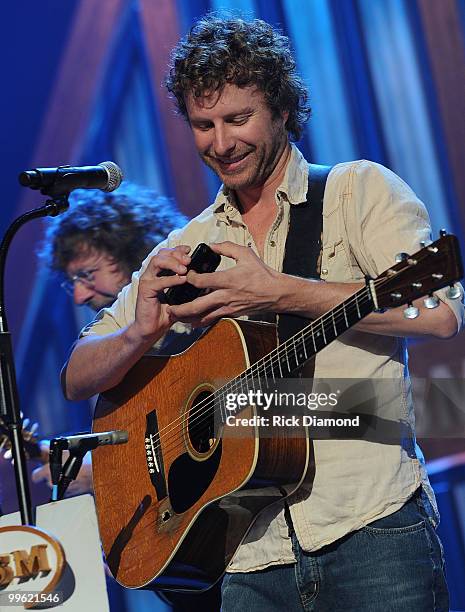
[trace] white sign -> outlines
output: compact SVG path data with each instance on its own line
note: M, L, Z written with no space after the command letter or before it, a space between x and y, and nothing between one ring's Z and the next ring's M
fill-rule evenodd
M91 495L83 495L37 507L37 527L21 526L19 513L7 515L0 517L0 612L12 612L16 609L48 609L57 608L57 612L110 612L106 588L104 567L98 531L94 500Z

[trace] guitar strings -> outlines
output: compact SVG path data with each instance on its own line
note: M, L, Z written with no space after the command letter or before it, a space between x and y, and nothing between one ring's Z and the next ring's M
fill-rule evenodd
M276 364L280 365L282 353L286 353L292 345L296 348L296 338L305 344L311 337L315 346L314 331L320 326L324 336L325 325L331 320L337 331L337 324L343 320L339 315L342 313L347 324L345 309L351 307L355 304L358 308L373 300L369 287L367 285L338 305L331 311L323 315L256 362L207 398L192 407L188 418L190 427L194 422L198 425L203 421L209 420L218 411L218 407L213 407L213 412L211 416L205 411L219 400L221 413L221 400L226 392L230 392L235 389L242 389L242 383L253 381L252 375L254 368L259 373L261 367L265 376L270 368L273 374ZM179 435L179 428L186 416L185 414L176 418L158 432L152 438L156 440L155 449L161 448L162 440L166 445L165 451L171 451L183 446L183 442ZM390 281L390 278L382 277L372 281L374 285L378 287ZM359 320L367 316L361 315ZM398 274L404 270L397 270ZM346 330L353 326L346 326ZM325 347L329 344L325 340ZM175 446L169 445L173 441ZM173 436L167 436L174 432ZM334 337L337 338L342 332ZM296 364L298 362L296 353Z
M330 319L334 319L335 324L341 322L340 314L345 308L357 303L364 305L371 300L371 296L365 287L365 296L358 297L358 292L351 298L337 306L331 314L327 313L312 323L255 363L204 400L195 405L191 410L191 415L189 419L189 425L196 423L198 427L200 421L208 421L211 417L205 412L208 407L214 406L215 400L221 405L221 401L224 397L225 393L242 388L243 383L253 381L254 369L259 373L261 368L265 376L269 370L274 371L274 366L280 363L282 355L287 352L299 335L305 343L313 334L313 328L323 327ZM157 441L156 449L160 447L162 440L169 443L170 439L166 436L176 430L175 438L178 438L178 427L187 415L182 415L171 422L152 437ZM213 414L218 411L218 407L213 409ZM172 449L169 444L165 450Z
M282 355L289 351L293 343L295 350L296 341L305 343L310 339L314 339L314 332L320 327L324 336L324 326L331 321L336 327L346 316L345 310L355 305L364 306L373 299L368 287L364 287L338 306L331 313L326 313L263 357L211 395L192 407L188 420L190 427L194 424L198 427L203 422L210 421L214 414L221 410L221 400L223 400L226 392L230 393L235 390L242 389L242 384L253 379L254 369L258 375L262 369L262 374L266 376L269 370L273 373L275 365L280 365ZM153 435L154 447L157 449L161 447L162 442L166 445L165 452L172 451L184 444L179 436L180 432L180 426L186 417L185 413L177 418ZM379 279L373 282L377 285L382 284L387 279ZM208 414L207 410L213 406L213 412ZM215 407L215 403L219 403L220 405ZM366 315L362 315L359 319L360 320ZM352 326L348 326L345 331ZM325 342L325 346L330 343ZM174 432L172 436L168 435Z

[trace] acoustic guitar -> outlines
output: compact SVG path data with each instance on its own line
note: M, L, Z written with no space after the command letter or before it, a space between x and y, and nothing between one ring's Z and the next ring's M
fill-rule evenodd
M431 308L438 304L432 292L450 284L449 297L461 297L461 288L452 285L463 276L457 238L443 232L440 239L411 256L400 254L398 262L323 316L315 320L294 336L277 347L274 325L225 318L212 327L184 353L170 357L145 356L130 370L120 384L100 396L95 409L94 431L127 430L130 438L126 444L99 448L93 457L93 476L100 532L107 563L114 577L125 587L204 590L219 579L256 518L263 509L295 492L304 480L309 463L310 443L307 427L294 427L292 436L287 435L285 428L276 428L274 436L262 435L262 428L253 423L253 417L260 417L258 406L250 405L231 410L226 407L227 394L249 391L258 379L272 381L289 376L331 342L370 313L406 304L427 295L425 305ZM239 415L245 418L241 427L227 425L228 418ZM416 314L410 310L405 316Z

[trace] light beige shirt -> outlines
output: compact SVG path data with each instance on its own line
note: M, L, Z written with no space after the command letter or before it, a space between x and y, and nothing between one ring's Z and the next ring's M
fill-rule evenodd
M287 501L297 537L304 550L314 551L367 524L398 510L422 482L434 504L434 495L429 485L421 451L396 444L383 444L362 440L314 440L313 448L314 475L310 486L302 488ZM324 195L321 276L325 281L346 282L360 281L367 275L375 277L393 264L395 255L400 252L415 253L420 247L420 241L430 239L430 226L426 209L407 185L388 169L372 162L362 160L335 165L329 176ZM320 352L316 357L315 378L331 378L386 379L389 390L378 406L382 414L405 422L414 431L414 418L404 339L361 332L351 329ZM112 307L101 312L94 323L82 331L83 335L112 333L133 321L139 276L149 260L160 248L186 244L193 248L200 242L212 243L228 240L257 250L237 207L232 193L220 189L214 203L181 230L176 230L151 253ZM295 561L282 504L275 504L260 515L230 564L228 571L250 571ZM290 206L305 202L308 184L308 164L294 145L282 185L276 190L277 217L265 240L264 261L278 271L282 269ZM465 320L461 300L449 300L442 289L437 294L455 313L458 331ZM190 333L190 327L177 322L169 334L155 346L162 350L178 332ZM234 261L223 257L219 269L226 269L234 265Z

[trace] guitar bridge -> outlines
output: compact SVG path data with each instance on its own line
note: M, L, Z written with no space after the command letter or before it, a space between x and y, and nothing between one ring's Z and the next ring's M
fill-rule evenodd
M147 467L151 482L155 489L157 497L159 501L167 496L167 486L165 476L158 423L156 409L146 414L146 430L144 439Z

